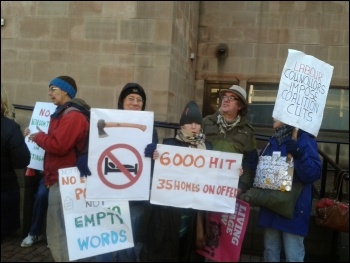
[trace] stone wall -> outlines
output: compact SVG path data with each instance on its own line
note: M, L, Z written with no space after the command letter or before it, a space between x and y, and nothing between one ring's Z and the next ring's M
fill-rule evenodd
M335 67L330 85L349 86L349 2L343 1L230 1L213 2L209 1L201 1L200 10L197 63L196 70L196 100L201 103L206 81L233 81L238 80L241 86L245 87L247 81L278 83L289 49L295 49L316 57ZM218 57L217 50L220 44L225 44L227 48L227 55L223 58Z
M155 111L155 120L160 121L177 122L183 107L189 99L194 99L202 107L206 81L238 82L244 87L248 81L254 81L278 83L287 55L288 49L296 49L318 58L334 66L334 70L331 85L349 86L349 3L345 1L253 1L163 1L61 1L56 2L26 1L1 1L1 17L5 23L1 28L1 78L14 104L34 106L36 101L48 101L47 89L48 81L57 76L67 74L73 76L77 81L79 90L78 95L83 98L93 107L116 108L119 93L126 82L138 82L145 88L148 96L146 110ZM16 119L23 126L27 125L31 114L19 112ZM220 58L217 54L217 49L222 43L226 48L226 55Z
M36 101L50 101L47 93L49 81L56 76L69 75L75 79L78 85L78 96L83 98L94 108L116 108L120 91L127 82L138 82L145 88L147 95L146 110L155 110L155 120L177 122L183 107L189 98L194 98L194 84L195 64L190 58L191 53L197 54L198 16L199 2L154 1L74 1L42 2L38 1L1 1L1 17L5 23L1 28L1 81L8 91L12 103L23 105L34 106ZM27 112L18 111L17 120L23 127L28 124L30 116Z

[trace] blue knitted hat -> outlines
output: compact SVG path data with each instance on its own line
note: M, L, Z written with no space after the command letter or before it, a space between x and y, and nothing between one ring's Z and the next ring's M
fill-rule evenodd
M54 86L58 87L59 88L64 91L66 91L70 98L75 98L77 91L77 87L76 83L74 79L68 76L60 76L55 78L50 82L49 87Z

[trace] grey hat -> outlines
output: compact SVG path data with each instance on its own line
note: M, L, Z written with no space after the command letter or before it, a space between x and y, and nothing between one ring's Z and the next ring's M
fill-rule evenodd
M247 98L246 91L241 87L237 85L234 85L228 89L223 89L219 91L219 93L220 97L224 96L226 92L230 92L236 94L245 105L248 105L248 103L246 99Z

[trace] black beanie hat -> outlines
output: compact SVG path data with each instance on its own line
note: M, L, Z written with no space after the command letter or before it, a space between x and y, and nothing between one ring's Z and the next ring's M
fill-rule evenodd
M124 98L130 94L137 94L141 96L143 100L142 110L144 110L146 106L146 95L142 86L136 83L127 83L123 88L120 94L118 101L118 109L123 109L123 102Z
M192 101L190 101L185 107L181 116L180 121L180 125L196 123L202 125L202 114L200 113L199 108L196 102Z

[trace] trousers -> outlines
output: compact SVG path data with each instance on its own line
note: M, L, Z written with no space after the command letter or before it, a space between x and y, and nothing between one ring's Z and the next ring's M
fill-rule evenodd
M65 226L62 204L61 199L60 190L58 184L56 183L49 188L48 208L47 215L47 225L46 230L48 246L49 246L51 253L55 262L68 262L69 258L67 242Z
M264 228L264 258L265 262L281 262L281 256L282 244L283 246L286 258L286 262L304 262L305 250L303 240L304 242L304 237L302 236L280 231L272 228Z
M47 211L48 205L48 200L49 190L45 185L45 180L43 175L41 179L40 178L38 189L35 198L33 209L32 222L29 234L33 236L38 236L43 233L42 232L42 228L45 216Z

